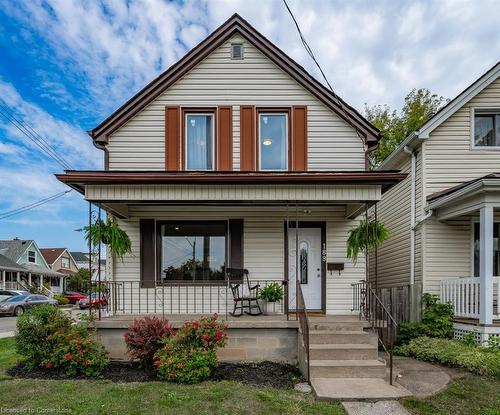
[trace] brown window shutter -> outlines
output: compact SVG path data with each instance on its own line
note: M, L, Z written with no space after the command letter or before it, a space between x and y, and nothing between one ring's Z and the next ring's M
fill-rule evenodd
M146 288L150 288L155 287L155 268L156 264L155 238L155 224L154 219L140 219L140 277L141 287Z
M218 141L217 145L218 155L218 170L223 171L232 171L232 140L233 136L232 131L232 107L228 106L221 107L218 108Z
M229 267L242 269L244 266L243 239L243 231L244 223L243 219L229 219Z
M292 129L293 137L292 135L293 156L292 171L307 171L308 165L308 154L307 147L308 143L307 136L307 106L294 106L292 114Z
M179 170L181 165L180 158L180 107L166 107L165 112L165 166L166 170L174 171Z
M255 126L256 122L255 113L255 106L241 106L240 109L240 171L256 171L256 146L257 144Z

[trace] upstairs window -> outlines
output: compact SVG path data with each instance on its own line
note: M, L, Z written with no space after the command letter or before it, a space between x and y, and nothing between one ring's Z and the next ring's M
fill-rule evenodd
M70 262L68 257L61 257L61 264L62 268L67 269L71 268L70 267Z
M259 149L259 170L264 171L284 171L288 170L288 113L268 112L259 112L259 119L258 145Z
M214 170L214 113L185 113L185 160L186 170Z
M490 111L476 110L474 116L474 147L500 147L500 111Z
M28 262L32 263L36 263L36 255L35 251L28 251Z

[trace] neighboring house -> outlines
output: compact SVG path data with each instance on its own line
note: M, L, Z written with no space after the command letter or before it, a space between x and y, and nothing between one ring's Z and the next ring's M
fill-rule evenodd
M391 238L378 250L377 283L379 287L411 285L417 293L432 293L440 295L442 301L450 301L455 307L455 335L460 338L464 331L475 329L483 339L489 333L500 335L500 310L499 306L500 282L500 173L500 68L499 62L438 112L417 131L410 135L380 166L380 170L395 169L408 173L408 178L384 194L377 206L377 218L385 223L392 233ZM411 301L416 305L418 294Z
M69 276L75 274L78 270L77 265L69 251L65 248L42 248L40 251L46 262L52 270L56 271L65 277L57 279L55 278L51 278L50 284L53 288L52 291L60 293L64 292L64 279Z
M26 269L21 266L15 261L4 255L0 254L0 289L17 289L17 281L20 280L21 274L27 271Z
M101 281L106 281L106 259L101 259L100 264L99 268L96 266L98 260L97 255L93 254L92 265L92 279L96 281L99 279L99 269L100 268L101 276L100 274ZM87 269L89 268L89 253L87 253L76 251L72 251L71 255L75 261L77 268L80 269L80 268Z
M346 242L349 230L359 223L358 214L381 199L383 193L407 176L394 171L376 172L367 170L367 153L376 147L380 136L379 131L351 107L326 88L236 14L169 69L154 80L91 132L94 144L105 152L105 166L103 171L69 171L56 177L85 196L86 200L99 205L131 238L133 252L120 259L108 253L107 260L111 302L117 313L163 313L180 315L217 312L223 315L234 308L226 270L247 268L251 281L260 281L261 287L273 281L284 284L285 300L276 307L282 318L272 327L282 334L292 330L288 341L268 340L274 347L257 347L252 353L240 354L229 346L225 352L237 359L276 359L281 353L296 350L297 321L287 322L286 316L303 308L295 287L300 287L307 310L324 316L344 317L357 327L361 324L353 311L352 284L366 278L364 257L354 264L346 256ZM380 369L375 346L364 344L375 355L361 365L368 371ZM243 339L238 347L247 347Z
M0 255L9 259L10 269L4 268L2 275L2 284L7 288L16 288L19 286L26 288L34 286L44 289L48 285L50 292L45 293L51 294L53 288L59 287L62 282L64 275L51 269L45 260L34 240L20 240L16 238L12 240L0 240ZM19 269L15 270L12 265L13 263L17 264Z

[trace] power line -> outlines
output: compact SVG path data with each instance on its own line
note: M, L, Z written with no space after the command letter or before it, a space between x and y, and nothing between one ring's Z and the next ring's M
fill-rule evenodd
M351 115L347 111L344 106L341 99L338 96L333 89L321 66L317 60L311 48L307 42L293 13L288 5L286 0L282 0L291 17L295 25L302 43L306 51L313 61L319 70L329 89L338 103L342 111L346 117L348 122L354 129L359 137L364 141L364 138L360 134L358 130L352 123L350 120Z
M0 214L0 220L22 213L35 208L52 201L57 199L72 191L72 189L70 189L45 198L32 203Z
M71 169L71 167L67 161L60 154L39 134L28 124L23 120L18 119L10 109L4 104L0 103L0 114L9 122L13 125L24 135L42 150L47 156L55 161L65 169Z

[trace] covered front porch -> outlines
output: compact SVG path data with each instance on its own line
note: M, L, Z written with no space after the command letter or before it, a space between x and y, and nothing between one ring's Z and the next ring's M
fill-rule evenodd
M441 224L430 224L431 233L438 229L446 235L446 229L451 230L448 234L449 244L456 247L456 254L443 255L442 277L439 288L441 301L450 302L454 307L457 332L465 332L469 329L466 325L476 326L478 339L486 340L489 335L500 336L500 311L499 307L500 291L500 246L499 242L500 208L500 176L493 174L451 189L429 198L428 208ZM446 275L446 264L456 274L457 270L452 262L469 265L460 275Z
M249 286L259 285L261 290L273 282L281 286L285 294L282 301L271 304L272 311L285 314L297 308L297 297L294 282L300 278L307 310L324 314L352 314L351 284L366 278L364 257L355 264L346 258L346 243L348 231L357 225L369 207L380 200L382 193L406 176L395 172L363 172L341 173L308 172L300 173L176 172L68 172L58 178L80 192L96 209L90 211L90 218L102 209L127 233L132 243L132 252L120 259L112 255L107 256L109 310L111 314L152 313L217 313L227 316L233 309L235 299L227 269L248 269Z

